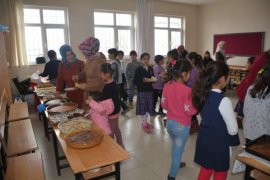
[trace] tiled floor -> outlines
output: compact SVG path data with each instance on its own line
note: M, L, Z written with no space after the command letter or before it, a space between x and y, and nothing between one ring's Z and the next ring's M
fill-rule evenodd
M166 180L170 163L170 159L171 141L163 125L163 118L158 116L153 118L154 130L151 134L147 134L142 131L140 119L135 114L135 109L133 108L126 114L121 117L119 123L122 133L124 142L126 149L130 152L131 158L121 164L121 178L124 180ZM47 180L73 180L74 176L70 168L62 170L62 176L57 176L52 141L49 141L44 137L43 124L38 118L37 113L32 110L30 114L39 149L42 154L44 169ZM193 162L197 134L195 134L190 136L186 145L183 159L188 165L184 168L179 170L177 180L196 180L200 168ZM232 175L230 170L228 178L230 180L242 180L244 174ZM234 156L238 153L241 147L233 148L233 157L231 161L233 163ZM228 95L232 100L234 105L237 102L234 94L229 92ZM243 134L241 129L239 132L243 144ZM113 177L111 178L107 178L107 180L114 179Z

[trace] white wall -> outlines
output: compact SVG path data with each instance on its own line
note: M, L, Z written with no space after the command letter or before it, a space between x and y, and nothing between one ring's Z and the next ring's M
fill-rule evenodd
M85 38L90 36L94 36L94 26L93 13L95 9L112 10L124 11L135 12L136 8L136 0L118 0L116 1L108 0L58 0L24 0L25 5L55 6L68 8L68 13L70 36L70 43L78 57L83 60L84 58L81 53L77 47ZM188 49L197 50L197 26L198 22L197 18L198 6L167 2L155 1L155 5L154 10L155 14L159 14L180 16L185 17L186 21L186 46ZM44 66L42 65L35 65L28 68L14 68L10 70L11 77L20 76L25 76L31 74L39 69L42 71Z
M24 4L29 5L53 6L66 7L68 8L69 18L70 42L75 52L79 58L83 58L83 57L77 48L80 43L87 37L94 36L94 26L93 13L95 9L125 11L136 12L136 0L118 0L116 1L108 0L56 0L24 0ZM196 40L197 34L197 18L198 6L167 2L155 1L154 12L156 14L162 14L169 15L182 16L186 18L186 44L187 48L197 50L197 44ZM149 31L145 33L150 33Z
M199 52L202 53L206 50L213 52L213 35L216 34L234 33L249 32L265 32L264 50L270 49L270 19L269 21L270 13L269 9L270 5L270 0L224 0L219 2L202 6L199 7L199 18L198 18L200 30L198 32L199 41L198 48ZM227 62L230 64L245 65L247 57L235 57Z

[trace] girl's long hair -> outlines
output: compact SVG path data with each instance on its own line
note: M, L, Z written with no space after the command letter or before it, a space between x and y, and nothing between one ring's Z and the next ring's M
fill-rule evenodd
M267 62L259 72L252 89L251 88L250 93L251 97L255 98L258 97L260 99L264 99L270 92L270 60L267 61Z
M202 68L202 60L199 55L200 54L198 54L195 52L191 52L188 54L188 58L194 63L194 65L200 69Z
M182 74L183 72L187 72L191 71L192 67L190 63L186 60L179 60L181 61L177 61L175 65L171 68L170 72L171 76L169 77L170 79L168 80L173 81L175 81L179 79L180 78L182 78Z
M208 97L209 93L212 88L213 83L214 85L223 75L227 79L229 71L229 68L225 63L221 62L212 62L207 65L207 66L200 74L198 79L197 80L195 85L192 90L192 98L193 106L199 111L201 111Z

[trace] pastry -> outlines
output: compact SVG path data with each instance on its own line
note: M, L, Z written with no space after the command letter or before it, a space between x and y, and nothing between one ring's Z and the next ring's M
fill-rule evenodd
M91 127L92 122L90 120L82 118L82 117L78 118L75 118L71 120L62 122L58 124L58 127L61 133L66 134L67 134L74 131L86 129L90 129Z

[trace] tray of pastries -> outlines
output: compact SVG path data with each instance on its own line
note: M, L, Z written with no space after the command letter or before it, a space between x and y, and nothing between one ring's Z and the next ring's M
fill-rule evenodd
M102 142L104 135L102 132L102 131L94 129L87 129L83 130L75 131L71 132L65 136L65 141L69 147L74 148L79 148L81 149L93 147L98 145Z
M92 121L89 120L82 117L77 117L79 118L74 118L70 120L66 121L64 121L58 124L58 127L61 133L66 135L67 134L71 133L70 132L86 129L91 129Z
M75 110L78 106L78 104L71 102L66 102L68 103L63 103L51 105L46 108L46 110L50 113L62 113L71 111Z
M50 88L54 87L54 85L50 83L43 83L36 86L37 89Z
M270 161L270 135L267 135L265 134L254 140L246 144L245 151L252 154L260 157L269 161Z
M83 116L82 115L84 112L84 110L80 109L76 108L78 109L76 109L72 111L61 113L50 113L49 115L49 119L51 123L55 126L56 126L60 123L64 121L66 121L70 120L74 118L78 118Z

